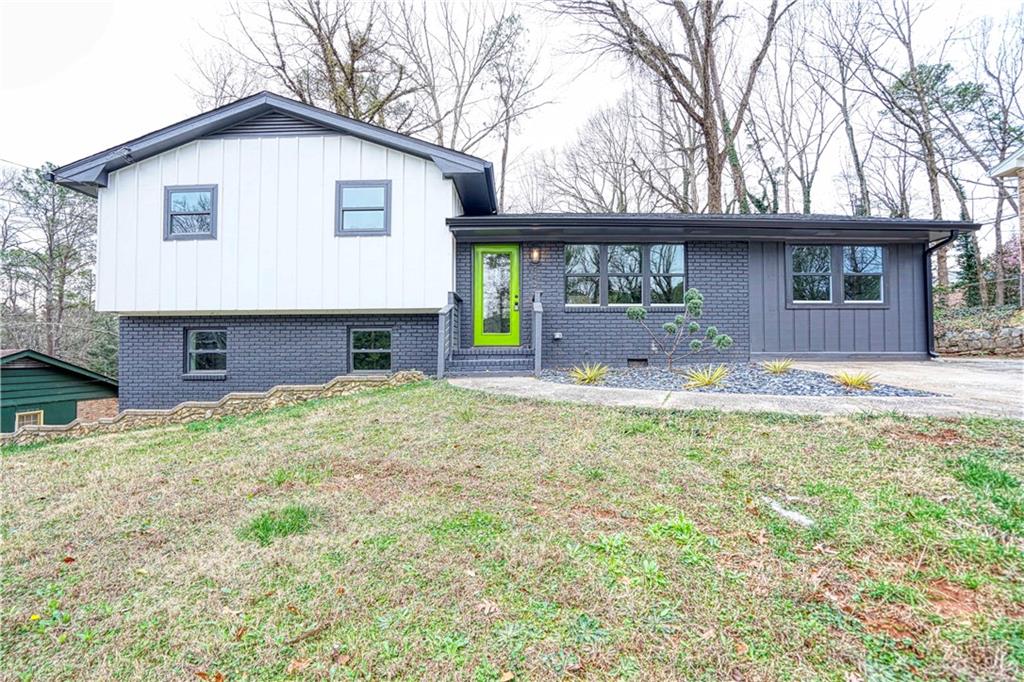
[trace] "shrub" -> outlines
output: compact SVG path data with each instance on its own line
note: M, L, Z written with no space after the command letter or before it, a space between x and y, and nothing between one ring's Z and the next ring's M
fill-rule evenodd
M783 359L779 359L766 361L761 366L768 372L775 375L781 375L787 373L792 367L794 363L792 359L787 358Z
M570 375L577 383L590 385L598 383L604 380L609 370L608 366L598 363L592 364L586 363L582 367L574 366L570 371Z
M715 387L720 385L728 375L729 371L725 365L719 365L716 367L692 368L685 373L688 380L685 386L689 388Z
M728 349L734 342L728 335L720 333L716 327L708 326L700 339L701 326L697 321L703 314L703 297L699 290L692 288L684 293L684 312L675 316L673 321L664 323L661 328L662 334L656 333L646 322L647 311L642 307L629 307L625 313L628 319L638 322L650 337L654 347L666 357L668 369L672 369L674 357L683 341L690 337L687 347L691 354L700 352L705 349L705 341L709 342L714 348L720 351Z
M873 389L873 383L876 378L874 374L865 371L857 372L840 371L832 377L836 382L847 388L861 390L869 391Z

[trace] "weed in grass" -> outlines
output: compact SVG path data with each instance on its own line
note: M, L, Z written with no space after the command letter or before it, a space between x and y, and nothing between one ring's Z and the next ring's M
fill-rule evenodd
M1010 474L1006 472L991 466L979 457L962 457L948 462L954 478L971 487L988 492L995 490L1018 490L1021 486L1020 482Z
M267 546L272 543L274 539L307 532L312 527L312 523L315 513L312 509L299 505L290 505L278 511L267 511L254 518L238 532L240 539L255 540L260 546Z
M330 470L324 467L304 466L298 466L296 467L280 468L273 470L268 478L268 482L275 487L279 487L289 483L301 483L307 485L313 485L321 482L327 478L330 474Z
M658 431L660 427L659 423L654 418L648 417L638 417L627 421L622 427L621 432L625 435L636 435L652 433Z
M872 580L863 581L860 586L861 594L875 600L890 603L901 603L913 606L924 603L924 596L915 588L883 580Z
M707 551L715 548L717 544L714 540L703 533L688 519L681 513L667 520L656 522L647 526L647 533L657 539L669 539L682 548L681 560L685 563L697 564L708 560Z
M617 665L611 671L611 676L623 679L633 679L639 676L642 670L638 659L634 656L621 656L618 661Z
M775 375L782 375L788 372L793 367L794 361L788 358L783 359L767 360L762 363L762 367L769 373Z
M715 367L691 368L684 373L688 381L684 385L687 389L716 387L723 384L729 373L728 367L724 365L719 365Z
M600 363L591 364L587 363L582 366L576 366L572 367L569 373L572 379L577 383L587 385L597 384L604 380L609 370L608 366Z
M850 371L841 371L832 376L833 380L846 388L851 389L869 391L873 389L873 383L876 379L876 375L865 371L854 372Z
M569 636L571 640L578 644L594 644L599 643L608 638L609 634L602 626L600 622L595 618L586 613L581 613L571 625L569 631Z
M472 544L485 544L490 543L506 530L505 525L493 515L483 512L475 511L454 515L437 524L432 525L429 529L434 538L441 542L468 542Z

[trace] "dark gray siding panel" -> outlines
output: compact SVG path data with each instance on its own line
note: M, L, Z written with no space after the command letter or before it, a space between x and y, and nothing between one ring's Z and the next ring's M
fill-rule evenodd
M585 362L601 362L615 366L625 365L627 359L644 358L655 364L664 363L663 356L651 352L649 338L637 323L626 319L624 308L603 308L583 309L566 307L564 295L564 243L525 243L521 249L521 345L528 346L532 337L532 296L535 291L541 291L544 308L543 333L543 363L545 367L563 367ZM701 290L705 298L704 325L715 325L734 339L734 346L724 354L710 349L697 356L701 362L747 360L750 347L748 293L747 246L745 242L687 242L687 285ZM459 243L456 252L456 288L463 301L461 320L461 345L465 348L473 346L472 319L472 244ZM649 315L649 325L655 328L672 319L680 311L652 308ZM535 246L541 249L541 261L537 264L529 263L528 253ZM553 340L554 333L562 333L562 340Z
M281 384L319 384L348 372L348 341L350 328L387 327L392 329L392 370L416 369L428 374L436 373L437 353L437 314L405 315L342 315L122 317L120 321L119 380L120 408L167 408L188 400L215 400L232 391L262 391ZM199 380L183 378L184 329L197 328L225 328L228 333L228 371L224 380Z
M889 304L883 308L829 309L786 308L786 287L785 245L779 242L749 242L750 278L749 285L751 354L824 354L924 355L928 352L924 301L923 244L887 244L886 296Z

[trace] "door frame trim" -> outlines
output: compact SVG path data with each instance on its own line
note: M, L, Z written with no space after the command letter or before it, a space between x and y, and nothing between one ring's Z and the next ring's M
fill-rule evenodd
M521 245L517 243L497 243L495 244L474 244L472 254L473 328L472 342L474 346L499 346L514 347L521 346ZM513 308L510 312L510 331L506 334L484 334L483 329L483 302L482 255L484 251L507 252L512 256L510 278L510 292Z

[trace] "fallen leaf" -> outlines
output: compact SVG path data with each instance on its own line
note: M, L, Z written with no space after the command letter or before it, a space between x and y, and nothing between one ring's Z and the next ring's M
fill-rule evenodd
M303 671L310 665L310 659L306 658L296 658L291 661L286 670L286 674L293 675Z
M338 653L334 657L334 662L338 665L344 666L348 664L351 660L351 655Z
M234 636L235 641L240 641L244 636L248 630L247 626L241 626L235 631Z
M292 604L288 604L286 607L286 610L295 615L299 615L300 614L300 610L296 606Z
M73 557L70 556L66 556L62 559L63 563L68 564L73 563L77 560Z
M699 639L702 641L706 641L712 638L715 634L715 629L709 629L702 633Z
M336 594L340 596L340 595L344 595L346 592L346 588L343 586L338 586L336 589Z
M205 680L209 680L211 677L208 673L201 671L199 671L194 674L201 679Z
M735 647L737 654L742 656L746 654L749 650L748 645L743 642L737 642Z
M477 604L475 608L478 612L485 616L492 616L497 614L501 611L499 607L494 601L484 600Z
M268 598L274 595L277 592L274 590L272 590L265 593L264 592L264 597L268 597Z
M506 671L499 677L499 682L511 682L515 677L514 673L510 671Z

